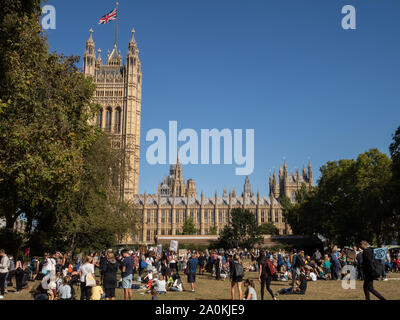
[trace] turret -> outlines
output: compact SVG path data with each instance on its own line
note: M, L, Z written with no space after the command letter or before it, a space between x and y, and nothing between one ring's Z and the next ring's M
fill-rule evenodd
M309 159L308 166L308 173L309 185L312 186L314 185L313 178L313 174L311 162Z
M132 36L128 46L127 61L126 66L127 64L127 71L130 77L138 75L140 78L141 68L139 56L139 52L135 38L135 31L133 28L132 32Z
M103 65L101 57L101 50L99 47L98 52L98 56L96 62L96 67L101 67Z
M90 34L89 38L86 43L86 50L83 57L83 68L85 76L89 75L94 76L95 66L96 61L95 48L95 44L93 40L93 31L94 30L90 29Z
M273 178L271 174L270 173L269 180L269 194L272 195L274 191Z

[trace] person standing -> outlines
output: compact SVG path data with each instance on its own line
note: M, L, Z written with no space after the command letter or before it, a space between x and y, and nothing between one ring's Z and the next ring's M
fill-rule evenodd
M103 284L104 278L104 271L105 265L107 261L106 252L103 250L101 254L99 262L100 278L100 283Z
M132 256L130 255L128 250L124 249L121 253L123 257L122 264L121 263L122 269L122 287L124 290L124 300L132 300L132 285L133 277L134 261Z
M313 258L316 263L316 264L320 264L322 255L321 254L319 250L320 249L316 249L316 250L313 255Z
M299 271L296 267L297 250L295 249L294 248L290 257L290 261L292 272L292 286L294 286L298 275L299 275Z
M332 266L331 265L332 271L332 280L339 280L339 277L340 263L338 259L337 251L336 247L334 247L331 254L331 258Z
M4 298L5 290L5 284L6 278L9 268L9 260L4 250L2 248L0 251L0 295L0 299L2 299Z
M117 263L114 255L112 252L108 252L110 253L107 253L107 259L103 264L102 271L103 269L103 284L105 295L105 300L115 300L115 292L117 281L118 264Z
M222 257L219 253L215 262L216 278L216 280L220 280L221 278L220 274L221 276L222 262Z
M368 244L366 241L361 241L360 246L362 250L362 268L364 277L364 281L363 288L366 300L370 300L370 293L374 294L378 299L382 300L386 300L381 294L374 289L373 285L373 281L380 276L379 270L375 266L381 262L375 262L374 252L372 248Z
M16 293L21 293L23 285L23 281L25 273L24 269L23 260L22 256L19 256L17 259L15 267L16 288Z
M239 295L239 300L243 300L242 287L242 283L244 275L244 271L242 263L240 258L238 254L234 254L233 259L230 264L230 272L231 288L231 292L232 300L234 300L235 294L235 287L237 284Z
M196 274L198 262L197 255L196 253L193 253L190 257L187 264L188 271L187 276L188 274L188 283L192 284L191 285L192 292L195 292L195 290Z
M93 277L94 280L95 276L94 266L92 263L92 258L91 256L87 256L84 261L84 264L80 266L79 271L81 286L81 296L80 300L90 300L92 288L91 286L87 286L86 279L90 273Z
M277 300L272 291L270 287L273 275L271 271L273 269L270 264L272 263L271 260L267 259L264 253L263 252L261 260L260 258L259 271L259 281L261 285L261 300L264 300L264 287L266 287L267 291L270 293L271 297L275 300Z
M14 259L12 255L9 255L8 257L9 261L9 265L8 272L6 277L5 286L5 293L9 292L7 290L7 289L10 285L11 288L13 286L13 282L12 279L14 275L15 269L15 264Z

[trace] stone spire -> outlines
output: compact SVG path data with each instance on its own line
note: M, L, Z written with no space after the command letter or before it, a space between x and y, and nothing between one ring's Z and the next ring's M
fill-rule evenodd
M252 197L251 185L249 179L248 175L247 177L246 175L245 181L243 195L244 196L248 197Z
M101 54L101 50L99 47L98 52L98 56L96 62L96 64L97 66L101 66L102 64Z
M96 61L95 48L95 44L93 40L93 31L94 30L90 29L90 34L89 38L86 43L86 50L83 57L83 64L84 74L94 76L95 65Z
M308 177L310 185L311 186L315 185L314 184L313 179L313 174L311 162L309 159L308 164Z

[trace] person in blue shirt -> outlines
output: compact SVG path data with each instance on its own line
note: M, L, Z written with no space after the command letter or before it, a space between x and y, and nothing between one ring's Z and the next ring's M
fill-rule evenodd
M340 263L337 257L337 251L335 247L331 255L331 259L332 265L331 267L332 271L332 279L334 280L338 280L339 278Z
M196 274L198 262L198 257L197 253L193 253L189 259L187 265L188 271L187 276L188 274L188 283L190 283L191 284L192 292L195 292L195 288Z

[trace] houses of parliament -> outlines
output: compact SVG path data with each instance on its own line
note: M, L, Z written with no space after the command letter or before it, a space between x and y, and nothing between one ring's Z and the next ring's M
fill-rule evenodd
M199 235L205 235L210 234L210 228L220 230L230 223L231 211L236 208L245 208L254 214L258 224L269 222L274 224L282 235L289 235L293 233L282 214L281 197L285 196L295 202L295 192L300 189L303 184L309 187L313 186L313 174L310 162L307 169L303 166L303 172L289 173L286 163L279 170L278 177L275 173L269 177L269 195L265 197L253 193L249 177L245 178L243 189L239 194L234 188L228 193L226 189L219 195L215 193L214 197L206 198L202 191L199 197L196 187L195 181L191 179L184 181L182 168L178 157L177 165L171 165L169 174L157 188L157 194L139 194L140 127L141 121L141 97L142 77L141 64L134 30L128 46L125 65L121 53L115 44L113 50L107 52L107 58L103 63L100 48L96 57L93 31L90 29L90 35L86 45L86 50L83 57L83 69L85 76L91 76L96 84L95 100L102 108L94 120L97 126L110 133L112 143L114 148L122 148L124 152L124 175L121 181L121 193L124 199L133 202L138 211L142 221L139 230L129 241L133 243L154 244L158 235L180 235L186 220L192 218Z

